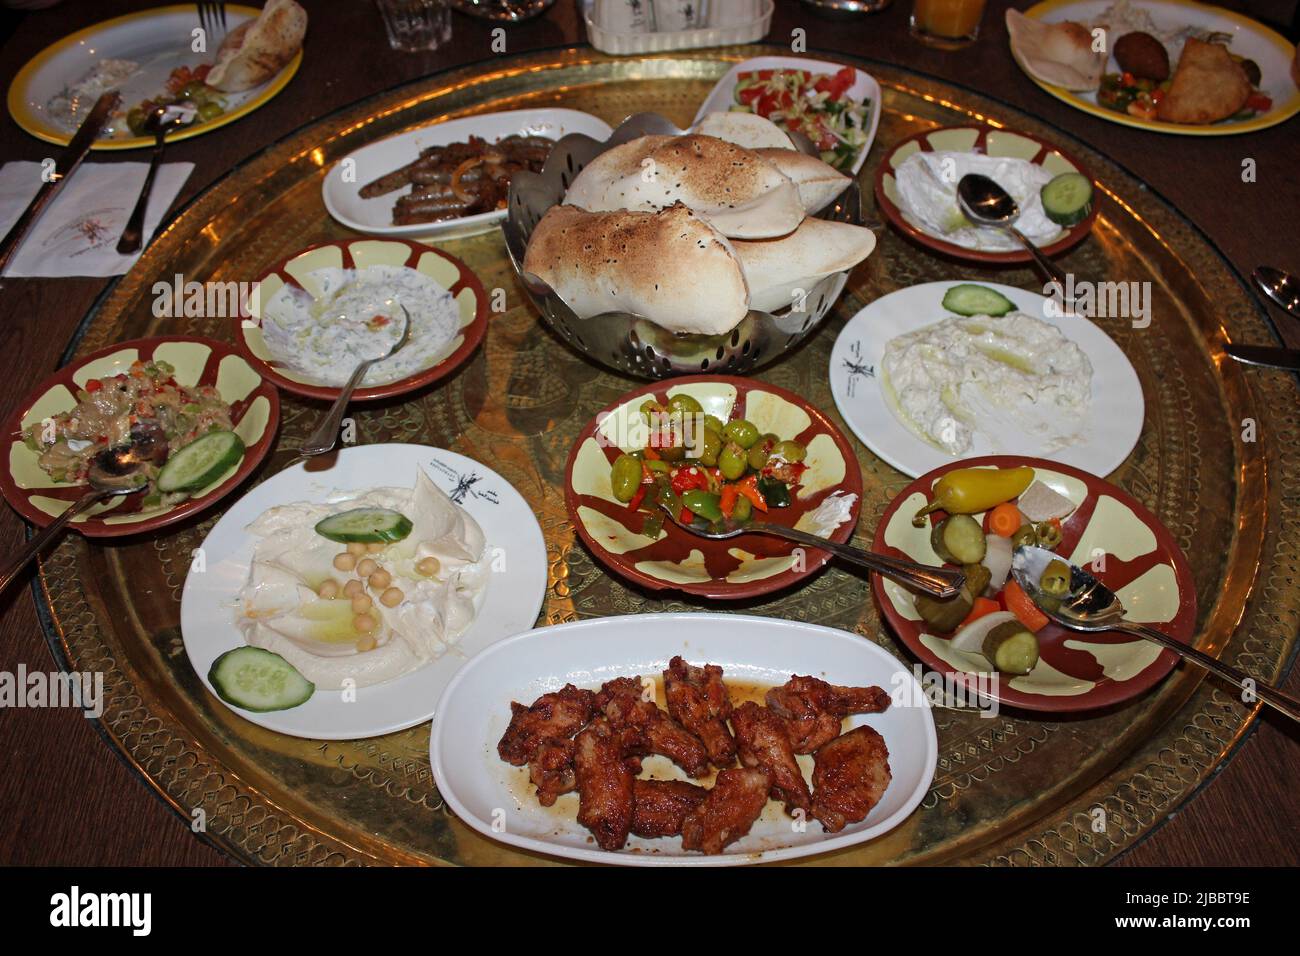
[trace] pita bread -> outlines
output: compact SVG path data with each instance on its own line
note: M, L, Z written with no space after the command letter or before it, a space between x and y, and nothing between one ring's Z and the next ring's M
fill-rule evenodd
M795 150L762 148L755 151L758 155L769 162L795 183L805 214L812 215L824 208L847 188L852 179L818 158Z
M226 36L218 50L216 62L206 78L208 85L225 92L238 92L248 90L267 82L289 63L301 48L307 25L307 13L293 0L268 0L257 19L242 24Z
M676 204L657 212L632 211L590 212L568 205L552 207L535 227L525 255L523 270L545 282L582 319L612 311L632 312L676 333L722 334L734 328L748 312L748 288L738 260L729 242L705 221L683 205Z
M845 223L808 218L789 237L760 241L735 241L732 246L744 272L750 291L750 308L762 311L773 312L792 305L799 292L807 293L818 280L832 273L851 268L868 257L876 245L876 238L870 229Z
M1092 35L1086 26L1072 21L1049 23L1028 17L1014 9L1008 9L1005 16L1013 57L1026 73L1042 82L1074 91L1092 91L1099 88L1108 57L1105 53L1093 52Z
M757 150L769 148L791 150L796 148L789 136L771 120L753 113L739 112L714 112L705 115L692 131L717 138L748 149Z
M805 216L796 184L755 152L708 135L690 134L682 136L651 135L638 138L600 154L577 175L564 202L592 212L619 210L650 211L666 208L679 201L704 218L726 237L760 239L790 234Z
M1157 107L1157 118L1164 121L1183 124L1208 124L1231 116L1243 108L1251 92L1251 86L1243 68L1232 58L1224 45L1207 43L1190 36L1186 41L1166 95Z

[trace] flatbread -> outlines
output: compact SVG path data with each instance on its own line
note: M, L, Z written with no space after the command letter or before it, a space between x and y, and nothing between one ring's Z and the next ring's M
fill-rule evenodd
M756 239L783 236L795 230L805 213L795 183L753 151L707 135L689 134L682 136L645 135L599 154L577 175L566 196L565 203L593 212L618 210L653 211L682 202L727 237Z
M773 313L793 304L798 296L808 293L818 280L832 273L850 269L868 257L875 247L876 238L870 229L846 223L808 218L788 237L759 241L733 241L732 246L744 272L750 291L750 308Z
M1226 47L1189 37L1185 43L1166 95L1157 107L1157 118L1167 122L1198 125L1212 123L1233 115L1242 109L1250 95L1251 85L1241 65L1232 59Z
M289 63L301 48L307 25L307 13L293 0L268 0L257 19L242 24L226 36L218 50L216 61L204 82L223 92L238 92L248 90L267 82Z
M762 148L754 151L769 162L795 183L805 214L812 215L824 208L844 191L853 180L819 158L798 151L783 149Z
M1027 16L1014 9L1007 9L1005 17L1013 56L1022 69L1037 80L1072 91L1093 91L1099 88L1107 61L1107 54L1092 51L1092 33L1083 25L1073 21L1047 23Z
M737 111L707 113L691 131L715 137L752 150L771 148L793 150L795 146L787 133L769 119L756 114Z
M658 212L626 211L589 212L570 205L552 207L535 227L525 255L523 271L544 281L582 319L613 311L632 312L676 333L722 334L734 328L748 312L748 290L742 269L729 241L684 205L676 204Z

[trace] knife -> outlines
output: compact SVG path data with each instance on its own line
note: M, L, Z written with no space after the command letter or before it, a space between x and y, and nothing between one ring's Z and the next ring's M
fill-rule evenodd
M0 243L0 276L28 232L66 181L80 165L111 114L120 105L120 95L114 90L101 95L93 108L62 152L55 164L55 175L48 181L44 182L26 209Z
M1238 361L1247 364L1271 367L1293 371L1300 371L1300 349L1246 345L1228 344L1223 347L1227 354Z

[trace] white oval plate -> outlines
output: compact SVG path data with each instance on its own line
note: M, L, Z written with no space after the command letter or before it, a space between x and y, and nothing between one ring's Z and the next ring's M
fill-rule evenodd
M876 376L887 342L895 337L955 316L940 305L945 292L959 281L941 281L915 285L881 297L857 313L840 332L831 352L829 376L833 398L848 427L874 454L912 478L954 461L954 457L916 436L891 410ZM1057 326L1084 351L1093 367L1092 400L1083 442L1049 453L1034 440L1010 441L999 447L983 432L975 432L971 449L961 457L1007 454L1044 458L1069 464L1103 477L1121 465L1136 444L1144 421L1144 397L1135 369L1115 342L1097 324L1077 316L1056 317L1047 313L1045 295L997 283L979 282L1011 298L1019 310Z
M447 688L431 729L431 763L439 792L460 819L485 836L521 848L576 860L638 866L714 866L767 862L813 855L864 842L893 829L911 814L929 790L937 761L937 738L929 704L907 665L862 636L809 623L731 614L646 614L603 618L541 628L495 644L464 665ZM617 676L657 676L678 653L694 663L716 663L724 668L724 681L780 685L793 674L810 674L842 685L881 685L895 698L886 713L849 717L850 726L869 724L885 738L893 781L865 820L829 835L814 820L798 833L778 803L771 801L748 835L716 856L682 851L679 838L648 840L630 836L627 849L616 853L596 848L588 831L576 822L577 794L564 794L551 809L537 804L525 768L516 768L499 759L495 747L509 723L511 700L527 703L569 682L592 689Z
M323 201L330 215L340 223L359 232L383 236L436 237L441 240L459 238L491 231L505 216L505 209L440 222L392 225L392 206L408 186L378 197L364 199L358 194L364 185L417 159L421 150L433 146L466 141L471 134L492 143L511 135L535 135L557 140L571 133L581 133L603 142L613 132L607 124L590 114L568 109L548 108L482 114L443 122L395 135L368 145L348 155L329 170L322 184Z
M734 94L738 73L767 69L801 69L817 74L825 73L833 74L849 64L798 57L766 56L746 60L732 67L714 87L697 112L691 126L698 124L707 113L729 111L734 102ZM858 101L869 100L867 141L859 153L852 168L852 175L856 176L864 164L874 142L882 111L882 95L877 80L858 68L856 82L847 90L850 96Z
M201 543L206 570L189 572L182 593L181 626L186 654L203 683L212 691L207 675L216 657L245 643L235 622L236 596L246 580L256 539L244 529L269 507L300 501L324 499L331 491L412 485L419 467L481 525L489 554L501 547L501 569L490 574L475 621L444 656L400 678L356 689L354 701L345 701L341 690L317 690L307 702L294 709L265 713L230 708L249 721L276 732L312 739L356 739L391 733L429 720L456 671L473 655L499 640L534 626L544 598L547 579L547 556L543 536L531 507L505 479L480 463L450 451L414 444L380 444L343 448L331 468L308 472L300 462L257 485L226 512Z

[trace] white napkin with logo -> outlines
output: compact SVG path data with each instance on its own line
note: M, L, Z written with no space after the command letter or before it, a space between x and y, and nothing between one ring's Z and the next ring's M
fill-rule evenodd
M79 167L30 230L4 273L5 277L115 276L126 273L141 254L119 255L115 248L142 188L148 163L95 163L85 162ZM40 162L9 162L0 169L0 238L9 231L43 183ZM158 170L145 218L145 247L193 169L194 163L168 163Z

